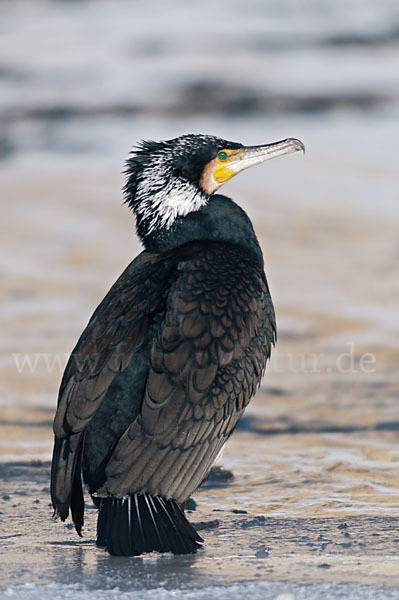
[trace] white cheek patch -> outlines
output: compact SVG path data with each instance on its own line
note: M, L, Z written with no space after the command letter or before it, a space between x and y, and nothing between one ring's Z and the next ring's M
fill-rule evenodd
M195 212L207 203L208 199L207 195L192 184L182 180L175 180L171 184L161 188L151 190L143 186L143 189L138 188L138 194L141 198L140 204L136 207L136 212L142 216L148 223L148 232L150 233L159 228L170 228L174 221L179 217L185 216L191 212Z
M187 189L184 190L174 189L158 204L159 217L163 226L170 227L175 219L178 217L184 216L191 212L197 211L202 206L206 203L206 201L200 192L196 192L194 196L186 191Z

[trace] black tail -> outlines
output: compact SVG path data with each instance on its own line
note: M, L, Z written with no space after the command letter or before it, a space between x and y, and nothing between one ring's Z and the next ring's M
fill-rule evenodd
M153 551L181 554L195 553L203 541L186 518L177 503L173 500L166 500L159 496L154 497L147 494L139 495L135 494L121 499L111 497L101 498L99 509L97 529L97 545L106 548L111 555L118 555L131 556Z

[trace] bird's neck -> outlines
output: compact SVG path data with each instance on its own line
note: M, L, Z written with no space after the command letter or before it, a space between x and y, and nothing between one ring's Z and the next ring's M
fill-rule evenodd
M197 210L175 220L169 228L163 228L152 231L150 236L140 236L147 250L159 252L166 252L193 241L217 241L230 243L241 246L254 254L263 262L262 252L251 222L245 212L235 203L230 199L221 195L215 195L210 197L206 205Z

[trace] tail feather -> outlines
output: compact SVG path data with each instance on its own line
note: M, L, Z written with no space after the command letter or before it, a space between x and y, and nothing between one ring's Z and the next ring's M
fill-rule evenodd
M121 503L116 498L112 498L111 516L112 520L110 524L109 531L109 544L114 550L114 555L121 555L121 551L120 542L122 538L119 534L120 531L122 531L120 522L122 513L124 508L122 500L122 506L118 505Z
M139 499L137 495L132 496L128 496L128 520L129 530L132 534L129 539L130 539L129 552L132 553L134 548L138 554L142 554L145 550L145 541L144 528L142 518L142 511L140 507ZM132 507L132 501L134 504L134 510L137 516L137 526L133 528Z
M129 506L123 506L123 510L119 511L119 522L118 529L125 531L129 529ZM121 536L119 539L120 554L125 556L130 555L131 551L131 538L128 536ZM122 503L126 505L128 504L128 498L124 498Z
M170 503L167 505L162 497L156 499L161 508L164 512L167 518L165 522L165 528L167 532L168 530L170 540L173 541L173 545L172 552L176 554L180 554L179 548L184 548L184 553L190 553L190 544L183 532L181 532L179 527L176 521L177 520L172 507ZM185 522L188 523L188 522L185 518Z
M154 546L162 552L165 545L165 541L163 538L156 518L157 512L155 509L153 499L150 495L144 494L143 496L138 498L140 507L140 503L143 505L142 516L147 517L148 525L144 530L148 539L152 539Z
M166 500L161 497L154 497L147 494L139 495L135 494L122 499L118 499L113 497L101 498L99 510L97 530L97 545L105 548L113 555L120 555L131 556L153 551L164 552L172 552L176 554L195 553L203 541L186 518L177 503L173 500Z
M96 542L99 547L107 547L107 524L109 520L109 516L110 502L104 502L105 498L100 498L99 510L98 514L97 527L97 540Z

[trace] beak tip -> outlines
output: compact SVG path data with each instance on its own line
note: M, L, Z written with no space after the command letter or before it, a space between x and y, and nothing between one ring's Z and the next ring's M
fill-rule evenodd
M296 138L292 138L291 140L293 144L295 151L302 151L304 155L306 152L305 146L302 141Z

